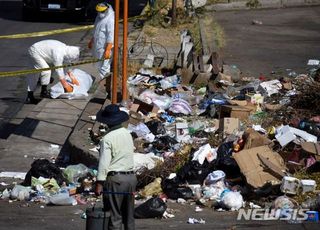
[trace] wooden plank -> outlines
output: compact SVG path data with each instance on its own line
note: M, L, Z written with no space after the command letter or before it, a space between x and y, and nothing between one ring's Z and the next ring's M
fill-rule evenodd
M200 55L198 56L199 60L199 66L200 72L203 72L201 73L205 72L204 69L203 55Z
M198 58L197 54L193 53L193 71L195 72L199 72L200 71L199 67Z
M213 52L211 56L211 63L213 67L213 72L215 75L219 74L221 68L220 63L219 56L217 52Z

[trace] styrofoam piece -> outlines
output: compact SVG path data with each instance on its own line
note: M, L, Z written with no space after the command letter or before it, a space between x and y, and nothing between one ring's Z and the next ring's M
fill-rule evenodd
M283 177L281 186L280 188L283 193L292 194L297 194L300 186L300 180L294 177L286 176L284 177Z
M275 137L282 147L286 146L289 143L295 140L296 138L296 137L288 125L287 125L279 128L277 128L277 133Z
M302 193L309 192L313 192L315 190L316 186L316 181L312 180L300 180L300 185L302 189Z
M311 134L307 133L307 132L296 128L290 127L290 131L296 135L304 139L305 141L310 142L316 143L317 141L317 137Z

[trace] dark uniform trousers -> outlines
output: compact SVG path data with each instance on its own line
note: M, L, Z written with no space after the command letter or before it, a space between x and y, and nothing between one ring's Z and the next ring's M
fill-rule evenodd
M122 229L122 223L125 230L135 230L134 215L134 196L133 192L135 192L137 181L135 174L131 174L122 174L108 175L103 187L105 192L103 196L104 208L105 210L110 212L110 220L108 226L108 230L115 230Z

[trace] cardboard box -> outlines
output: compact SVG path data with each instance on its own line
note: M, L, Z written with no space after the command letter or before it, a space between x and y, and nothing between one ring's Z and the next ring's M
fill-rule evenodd
M153 113L157 113L159 109L157 106L150 104L148 104L144 102L137 99L134 99L133 103L130 108L131 111L136 112L141 112L146 115L146 114L150 112Z
M231 105L222 105L220 108L219 118L230 117L234 118L238 118L241 120L247 120L251 112L251 109L247 108L243 106Z
M222 131L226 134L231 134L235 132L237 130L239 130L240 126L240 122L238 118L222 118L224 119L220 119L220 124L219 126Z
M232 105L247 106L248 104L249 103L245 100L226 100Z
M234 154L233 156L237 163L242 173L246 178L248 184L255 188L262 187L266 182L271 181L275 181L280 183L279 176L271 170L264 165L258 156L259 154L265 158L270 162L276 167L281 170L285 170L285 166L281 157L278 153L274 152L267 146L261 146L253 148L249 149L246 149Z

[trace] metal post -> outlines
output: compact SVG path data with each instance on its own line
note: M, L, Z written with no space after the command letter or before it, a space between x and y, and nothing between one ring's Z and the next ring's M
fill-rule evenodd
M128 62L127 57L127 43L128 25L128 0L123 0L123 46L122 65L122 72L123 76L122 81L122 100L126 100L128 99L127 92L127 66Z
M176 9L177 1L176 0L172 0L172 18L171 21L172 19L171 24L173 26L177 25L176 24Z
M112 104L116 104L117 102L117 87L118 69L118 47L119 47L118 43L119 29L119 16L120 0L115 0L115 18L114 41L113 66L113 70L112 89L112 96L111 98Z

